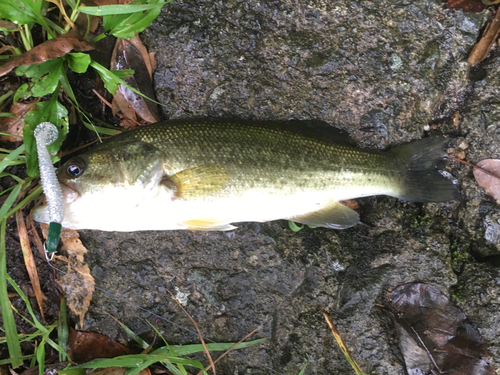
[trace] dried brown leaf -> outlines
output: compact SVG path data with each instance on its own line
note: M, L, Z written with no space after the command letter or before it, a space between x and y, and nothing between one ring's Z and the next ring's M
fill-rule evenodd
M40 98L35 98L28 102L17 102L12 104L9 111L17 117L0 117L0 131L6 133L12 134L14 136L1 136L0 140L10 142L17 142L22 141L23 129L23 124L24 118L28 111L32 109L34 105L40 101Z
M68 354L72 360L78 363L84 363L97 358L112 358L123 355L135 353L131 350L107 336L102 334L77 330L70 328L67 347L68 347Z
M0 21L0 28L7 29L11 31L19 30L20 26L12 22L6 21Z
M62 248L67 251L68 258L60 257L56 258L68 261L68 272L60 277L56 280L64 292L67 299L67 305L79 318L79 327L83 327L83 323L84 317L89 307L94 289L95 281L91 274L88 265L84 263L84 255L88 252L80 240L78 232L63 228L61 235Z
M92 45L81 39L81 35L77 29L72 29L67 33L50 40L44 42L14 59L10 60L0 67L0 77L8 73L18 66L25 65L31 65L41 63L51 59L54 59L65 55L73 50L84 51L88 51L93 49Z
M472 66L477 64L486 58L492 46L495 42L498 37L500 30L500 11L498 11L494 18L486 27L480 40L474 47L470 55L469 56L468 61Z
M487 346L478 331L468 322L464 313L458 308L442 293L430 284L411 283L396 287L390 293L388 302L391 309L394 313L393 318L398 335L400 347L406 363L408 374L422 374L426 373L472 375L495 375L494 369L489 363L489 354Z
M150 57L141 41L137 37L130 40L117 39L110 62L111 69L130 69L134 70L134 75L125 80L129 85L150 98L154 98L154 94L152 82L152 65ZM122 113L125 118L131 120L130 124L137 122L141 124L153 123L159 121L159 112L156 104L144 98L120 84L113 100L113 114Z
M153 71L154 71L152 62L151 61L151 56L144 45L142 41L138 35L134 37L126 40L130 43L139 51L148 71L150 79L152 80Z
M445 6L449 9L462 9L466 12L479 12L483 11L486 7L487 6L480 1L482 0L448 0Z
M497 202L500 201L500 159L484 159L477 163L475 168L473 169L473 173L477 183L484 189L486 193L493 197ZM486 173L486 171L490 173Z
M26 268L28 273L38 306L43 320L45 320L43 306L43 301L44 297L40 286L40 282L37 270L35 261L31 249L30 242L23 215L21 211L16 211L16 219L20 243Z

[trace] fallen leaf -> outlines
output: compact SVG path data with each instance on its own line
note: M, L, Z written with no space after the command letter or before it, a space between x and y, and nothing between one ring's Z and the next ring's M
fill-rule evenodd
M137 36L133 41L118 38L115 45L111 59L110 66L111 70L126 69L130 69L134 70L134 75L125 79L128 84L150 98L154 98L154 94L152 82L152 65L150 56L140 40ZM123 85L119 85L114 97L112 105L113 116L120 112L128 119L132 121L130 124L138 123L143 124L153 123L159 121L159 112L156 104L133 92Z
M9 112L15 115L15 117L0 117L0 131L6 133L12 134L14 136L1 136L1 141L16 142L22 141L22 137L23 133L24 125L23 125L26 114L32 109L34 105L40 101L40 98L34 98L33 100L26 102L16 102L11 105Z
M142 41L138 35L134 37L126 40L130 43L139 51L148 71L150 79L151 79L152 81L154 68L153 67L152 58L154 61L154 52L152 56L147 50L147 49L142 42Z
M479 12L483 11L486 7L487 6L480 1L482 0L448 0L446 4L446 8L451 9L462 9L466 12Z
M500 201L500 159L484 159L477 163L473 169L473 173L477 183L484 189L486 193L493 197L495 200Z
M53 59L63 56L73 50L84 51L88 51L93 49L92 45L85 41L81 40L81 36L77 29L72 29L67 33L50 40L44 42L36 46L32 49L13 59L0 66L0 77L8 73L18 66L38 64Z
M54 258L64 261L68 266L67 272L55 280L62 289L67 300L67 305L79 318L79 327L83 327L84 316L88 310L91 301L95 283L94 279L90 273L88 265L84 263L84 256L87 252L87 250L80 241L78 232L63 228L61 234L62 250L66 250L68 257L60 256ZM48 228L48 224L40 224L44 238L47 239Z
M494 369L489 363L489 354L487 346L477 330L468 322L464 313L458 308L442 293L431 285L419 283L411 283L396 287L388 294L388 302L391 309L394 313L392 317L398 334L399 344L404 357L407 369L409 375L426 374L486 375L495 375Z
M97 358L112 358L123 355L135 353L131 350L107 336L102 334L77 330L70 328L67 346L69 358L78 363L84 363Z
M500 11L497 10L497 12L494 18L486 27L479 42L475 45L470 55L469 56L468 61L472 66L477 64L486 58L493 44L496 40L499 34L500 30Z

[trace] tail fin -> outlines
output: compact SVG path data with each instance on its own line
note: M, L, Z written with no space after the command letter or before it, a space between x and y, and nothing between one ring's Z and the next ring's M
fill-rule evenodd
M450 140L442 137L433 137L412 142L408 144L396 147L390 151L395 154L397 161L402 169L401 184L402 182L400 198L406 199L411 201L426 202L442 202L457 199L460 194L459 190L454 184L439 173L438 169L444 167L445 163L445 148Z

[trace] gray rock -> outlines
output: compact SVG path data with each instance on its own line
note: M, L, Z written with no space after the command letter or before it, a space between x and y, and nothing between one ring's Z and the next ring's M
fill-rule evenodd
M139 333L152 331L144 321L158 316L193 330L192 325L165 291L190 293L186 307L206 337L218 341L236 341L257 327L266 342L225 358L219 366L220 374L269 373L297 374L307 357L309 374L347 374L354 373L340 352L319 310L326 308L355 359L367 374L404 374L404 361L395 340L395 329L380 303L388 287L414 281L429 283L448 294L452 285L478 285L484 295L468 289L460 303L490 345L496 369L500 364L500 349L495 282L499 267L476 263L499 254L497 204L475 184L469 167L454 163L449 171L462 182L463 195L461 201L439 204L415 204L384 197L360 199L363 223L369 224L343 231L310 228L293 234L285 222L241 224L236 231L225 233L175 232L117 233L82 232L82 240L89 249L88 261L97 279L97 285L110 293L96 291L85 328L119 336L120 328L106 313L111 314ZM469 69L465 61L490 13L474 14L445 10L442 1L290 1L186 1L177 1L167 7L142 37L150 50L157 52L156 88L165 118L222 117L253 119L319 119L348 131L361 146L381 149L425 136L426 132L454 133L460 136L454 143L466 151L469 162L500 155L499 58L497 50L479 67ZM162 319L158 327L170 343L198 342L197 336ZM451 119L459 111L460 127L454 128ZM485 311L477 301L490 303Z

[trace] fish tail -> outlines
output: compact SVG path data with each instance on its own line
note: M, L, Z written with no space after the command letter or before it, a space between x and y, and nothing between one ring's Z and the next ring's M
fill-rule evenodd
M397 156L393 159L403 168L401 175L401 182L399 198L420 202L442 202L457 199L460 193L457 187L449 180L439 173L439 169L444 168L446 154L445 149L450 140L443 137L431 137L406 144L395 148L391 151Z

